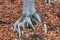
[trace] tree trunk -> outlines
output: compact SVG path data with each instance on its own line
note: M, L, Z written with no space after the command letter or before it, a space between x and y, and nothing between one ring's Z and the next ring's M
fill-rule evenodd
M23 14L27 16L29 16L34 15L34 14L36 11L34 5L34 0L23 0Z
M19 38L20 38L21 35L20 29L18 27L22 27L22 28L25 28L26 25L29 24L32 27L33 30L35 30L35 29L32 23L32 20L34 21L36 21L40 23L41 22L41 18L39 15L36 11L35 7L34 7L34 0L23 0L23 13L22 13L23 15L15 22L15 24L14 24L14 31L17 31L19 35L18 34ZM44 28L45 29L45 33L47 33L47 27L46 27L46 24L44 24L45 27ZM21 23L20 20L24 20ZM34 16L32 17L32 16ZM31 19L33 19L31 20ZM37 20L38 20L38 21Z

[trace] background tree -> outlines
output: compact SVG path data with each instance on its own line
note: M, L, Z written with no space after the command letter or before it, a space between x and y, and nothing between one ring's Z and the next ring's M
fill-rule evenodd
M51 2L51 0L45 0L45 2L50 4Z

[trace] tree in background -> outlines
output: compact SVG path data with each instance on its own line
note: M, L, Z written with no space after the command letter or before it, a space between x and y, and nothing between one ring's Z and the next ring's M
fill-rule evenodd
M45 2L50 4L51 2L51 0L45 0Z

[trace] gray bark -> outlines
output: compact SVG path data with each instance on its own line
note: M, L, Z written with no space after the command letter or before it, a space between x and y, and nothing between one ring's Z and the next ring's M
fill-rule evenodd
M29 16L33 15L36 11L34 5L34 0L23 0L23 14L27 16Z

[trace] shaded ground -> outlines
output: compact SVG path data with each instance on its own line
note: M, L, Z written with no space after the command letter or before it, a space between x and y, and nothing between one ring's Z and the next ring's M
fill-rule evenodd
M48 33L47 34L43 34L44 31L43 25L40 26L39 28L38 25L36 25L34 26L36 28L36 31L29 32L27 28L25 30L21 30L22 31L22 36L24 36L26 33L30 33L30 34L36 33L36 34L42 35L43 38L43 40L60 40L60 20L59 17L57 15L60 12L60 5L58 4L58 2L55 3L53 4L48 5L50 4L44 3L44 1L43 0L37 0L35 2L36 5L35 5L37 12L38 12L46 16L46 17L44 17L45 19L44 21L46 22L46 20L50 21L52 25L53 24L53 25L56 25L58 33L56 33L57 32L51 29L50 26L47 25L48 28ZM23 5L23 4L21 0L14 0L12 1L12 0L8 0L8 1L6 0L5 1L0 1L0 20L5 20L7 22L7 24L0 24L0 40L19 40L16 38L16 32L13 31L13 24L19 17L21 15L22 12L22 9L23 9L22 5ZM21 38L22 40L25 40ZM8 24L8 23L10 23Z

